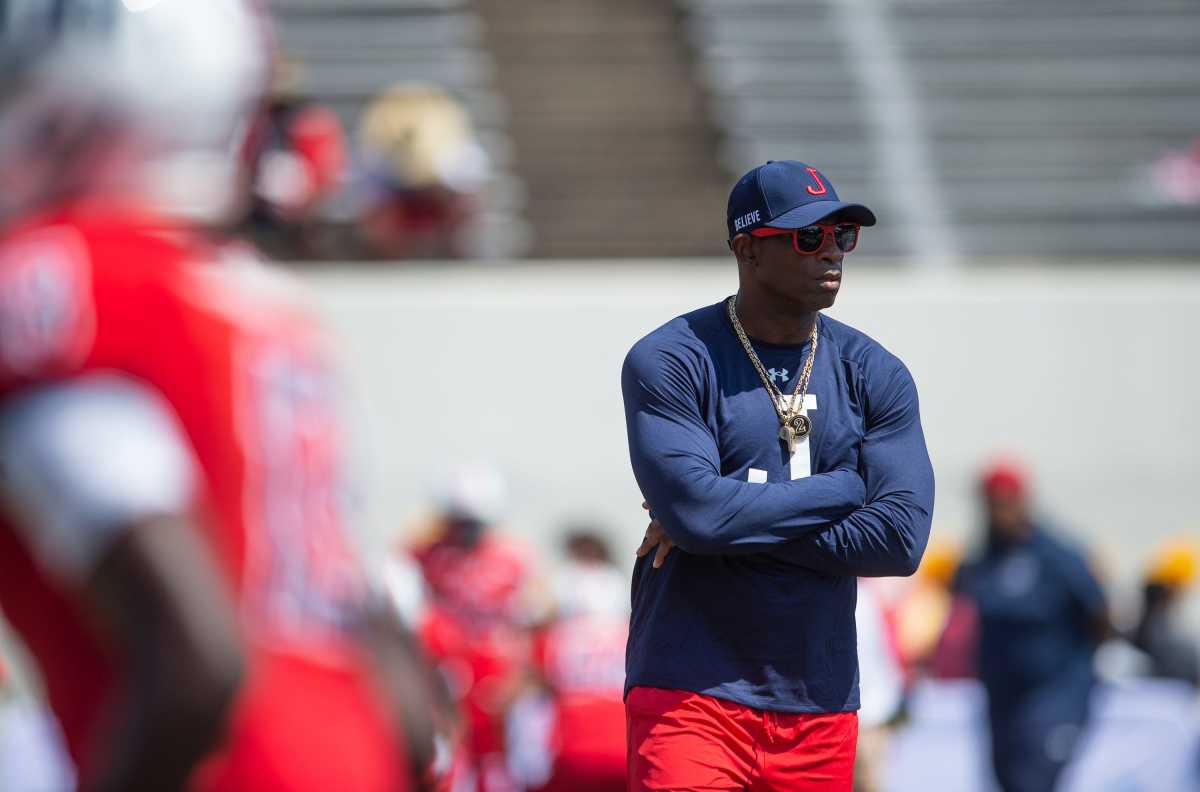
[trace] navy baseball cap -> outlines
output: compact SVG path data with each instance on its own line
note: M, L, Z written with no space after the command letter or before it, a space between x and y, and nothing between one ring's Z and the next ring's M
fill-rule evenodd
M795 160L769 161L753 169L740 178L730 193L727 211L727 223L730 241L735 235L763 227L790 229L809 226L836 212L842 212L847 220L865 226L875 226L876 218L872 211L861 204L840 201L831 183L815 168Z

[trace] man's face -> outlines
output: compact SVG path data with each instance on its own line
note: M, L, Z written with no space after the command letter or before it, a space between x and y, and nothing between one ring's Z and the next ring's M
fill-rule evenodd
M803 310L820 310L832 306L840 289L844 254L838 247L832 234L826 233L818 249L811 253L800 253L794 248L791 234L761 238L749 237L749 248L753 257L749 269L750 276L756 279L764 289L795 304ZM839 222L835 214L821 221L822 225Z
M1003 542L1015 542L1024 539L1030 531L1030 526L1027 503L1023 493L1006 489L1003 489L984 495L984 502L989 528L995 537Z

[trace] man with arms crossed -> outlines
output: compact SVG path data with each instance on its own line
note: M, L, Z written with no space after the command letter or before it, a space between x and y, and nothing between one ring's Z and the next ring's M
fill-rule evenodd
M857 243L860 226L876 223L870 209L840 200L824 174L798 161L777 161L753 169L733 186L727 216L730 247L738 260L739 290L737 296L673 319L635 344L625 360L622 380L632 467L653 516L635 568L626 686L631 790L773 790L834 792L851 790L859 700L854 617L857 576L911 575L928 540L933 501L933 476L920 424L915 384L903 363L867 336L818 312L832 305L840 285L843 258Z

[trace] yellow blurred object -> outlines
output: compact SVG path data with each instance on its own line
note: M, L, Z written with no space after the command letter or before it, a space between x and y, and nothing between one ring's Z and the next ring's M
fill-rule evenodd
M1176 539L1163 546L1153 558L1146 571L1146 581L1174 588L1186 588L1194 581L1200 568L1200 550L1196 542L1184 539Z
M444 91L434 86L417 83L404 83L394 86L371 103L363 113L358 137L363 148L388 164L394 176L410 188L436 187L445 181L447 170L462 150L473 143L474 136L470 121L462 106Z
M932 583L945 587L949 587L961 561L961 553L957 548L947 544L936 544L929 547L926 551L918 571L918 575Z

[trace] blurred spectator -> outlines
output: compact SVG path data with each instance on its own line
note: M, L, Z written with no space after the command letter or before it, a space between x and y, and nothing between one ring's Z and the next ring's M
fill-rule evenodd
M985 470L980 484L986 522L986 543L981 556L964 565L956 577L956 588L974 601L979 617L979 676L987 691L994 771L1004 792L1046 792L1051 789L1071 756L1087 721L1089 697L1094 685L1092 655L1108 629L1105 595L1081 553L1048 533L1031 515L1028 476L1020 466L1000 461Z
M290 259L320 256L321 210L341 186L348 166L348 152L340 120L332 111L305 97L301 88L303 67L292 61L277 57L274 65L271 89L247 145L247 154L251 162L250 174L252 198L246 221L246 230L253 240L270 255Z
M556 617L536 635L533 667L539 685L545 694L546 714L533 717L540 729L525 728L519 713L514 713L514 760L533 750L535 758L525 766L537 765L536 754L544 756L541 778L526 771L525 784L539 792L622 792L626 787L626 748L623 691L625 676L624 658L629 626L629 585L627 577L616 567L601 532L586 527L573 529L566 539L566 561L555 578ZM520 740L527 733L532 739Z
M921 564L908 587L893 608L893 616L896 646L906 672L917 673L927 670L952 611L953 597L951 586L961 553L949 546L935 541L925 552Z
M898 642L908 667L911 671L938 679L973 679L977 676L976 659L978 639L978 619L973 600L956 591L954 583L961 559L961 551L945 544L937 544L928 549L916 576L911 594L905 598L897 615Z
M1165 203L1189 206L1200 205L1200 138L1186 151L1171 151L1161 157L1153 164L1151 175L1155 191L1159 199Z
M522 683L529 656L529 621L530 565L526 550L494 531L507 507L507 486L498 471L486 465L469 465L452 472L438 496L438 510L428 540L413 551L428 589L427 611L420 631L425 648L445 676L451 693L461 705L467 732L455 777L472 776L478 792L499 792L516 788L506 768L504 725L505 714ZM464 758L468 772L461 767Z
M861 698L858 741L854 773L854 792L879 792L885 788L886 769L885 764L892 729L901 715L904 690L904 675L894 636L888 625L884 610L872 579L859 579L855 618L857 635Z
M431 85L398 84L374 100L362 114L358 138L368 192L362 212L362 235L369 254L387 258L462 258L471 254L470 232L481 207L481 191L491 167L462 106L442 90Z
M932 677L938 679L972 679L978 677L977 658L979 639L978 615L974 601L968 596L956 592L952 598L943 630L928 660L927 670Z
M1182 540L1171 544L1161 550L1147 569L1143 582L1143 599L1142 612L1131 639L1132 643L1149 657L1151 676L1181 680L1200 687L1200 652L1195 639L1182 632L1175 620L1176 610L1197 575L1197 550L1194 544Z

